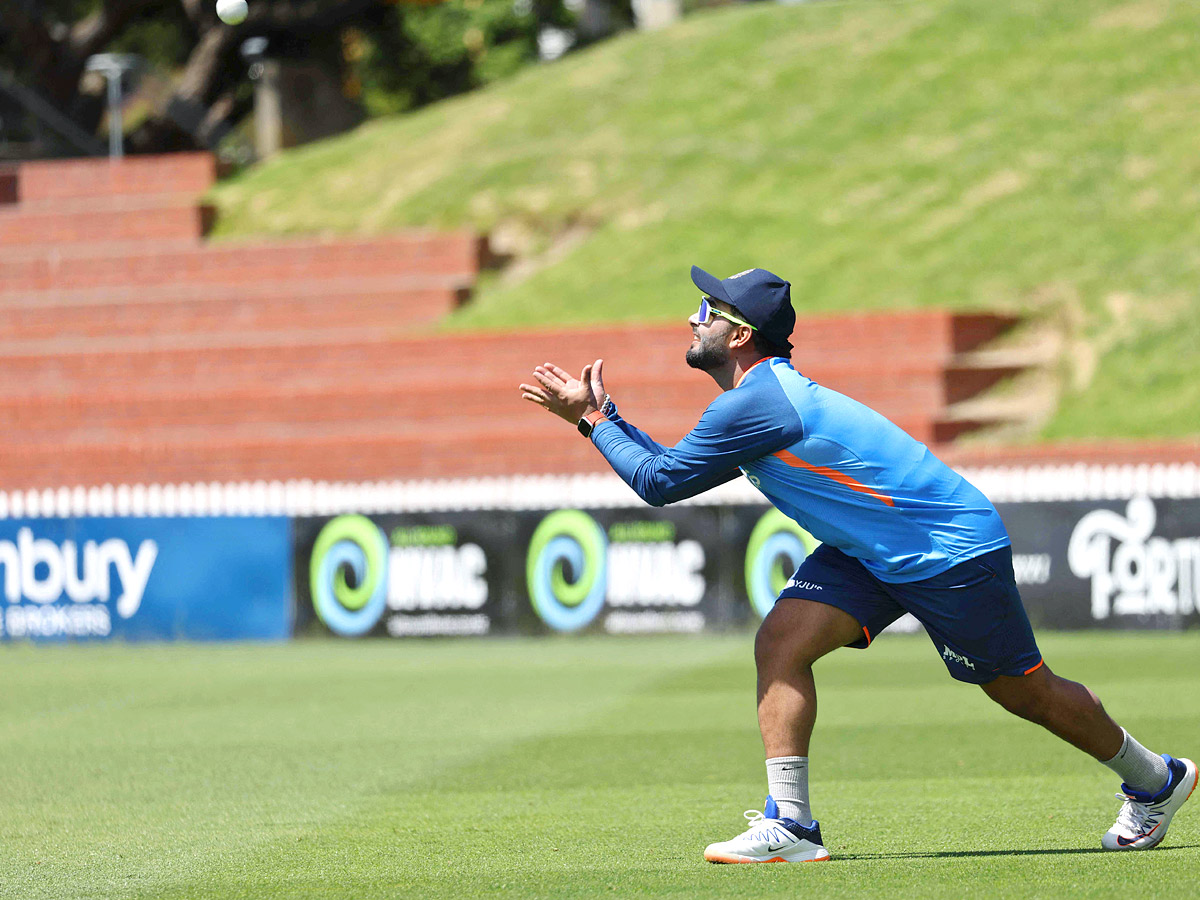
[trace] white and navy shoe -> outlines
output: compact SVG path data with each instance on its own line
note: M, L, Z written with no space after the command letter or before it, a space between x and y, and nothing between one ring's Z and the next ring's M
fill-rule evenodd
M1169 775L1167 784L1156 794L1136 791L1123 783L1121 787L1124 793L1115 795L1125 801L1114 825L1102 837L1102 847L1107 850L1143 850L1153 848L1163 840L1172 817L1191 795L1197 784L1198 772L1196 764L1188 759L1176 759L1164 753L1162 758L1167 763Z
M823 845L818 822L814 820L807 827L790 818L780 817L775 801L768 794L764 812L749 810L743 813L749 824L746 831L732 840L710 844L704 852L705 859L714 863L757 863L823 861L829 860L830 854Z

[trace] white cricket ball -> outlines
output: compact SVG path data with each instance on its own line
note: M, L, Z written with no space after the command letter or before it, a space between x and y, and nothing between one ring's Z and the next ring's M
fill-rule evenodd
M241 23L246 19L248 12L247 0L217 0L216 11L219 18L227 24L234 25Z

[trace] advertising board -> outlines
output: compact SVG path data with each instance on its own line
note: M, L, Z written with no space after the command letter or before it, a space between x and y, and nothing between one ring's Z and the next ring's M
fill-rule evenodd
M1200 499L1141 497L1125 500L1103 501L1062 501L997 504L1013 542L1014 569L1025 605L1034 624L1066 629L1091 628L1180 628L1200 621Z
M697 632L728 622L731 587L728 577L728 555L721 537L722 515L719 509L707 507L682 507L677 509L559 510L543 514L524 514L518 537L525 561L523 630L563 632L602 631L612 633Z
M397 638L501 634L690 632L754 626L817 542L799 526L764 503L640 507L451 511L314 517L256 516L15 518L0 520L0 638L8 640L280 639L309 629L350 638L371 634ZM1035 501L997 504L1013 540L1014 569L1029 615L1038 628L1178 628L1200 625L1200 499L1136 496L1131 499Z
M286 517L113 518L49 518L0 520L0 581L5 597L0 632L8 640L124 639L129 640L182 639L196 640L285 639L292 632L291 537Z
M299 518L294 521L298 627L303 630L315 627L345 638L379 634L393 637L482 635L512 630L513 612L504 605L513 575L506 553L511 554L515 519L512 513L492 511L486 513L456 512L374 516L344 515L328 518Z
M510 510L417 513L296 520L296 578L300 622L315 618L336 635L351 636L374 633L393 636L570 633L685 632L751 626L761 618L818 541L789 519L767 505L750 503L604 509ZM998 504L1012 538L1016 579L1035 626L1061 628L1181 628L1200 620L1200 500L1138 497L1131 500L1045 501ZM911 631L917 624L907 616L895 628Z
M760 506L693 506L671 508L449 512L297 519L295 523L298 624L302 630L315 627L346 638L374 634L396 637L451 635L576 633L686 633L741 625L759 618L816 541L779 513Z

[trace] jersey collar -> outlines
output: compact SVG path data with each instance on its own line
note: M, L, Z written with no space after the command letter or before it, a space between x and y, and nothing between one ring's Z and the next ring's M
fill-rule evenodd
M776 357L764 357L756 362L749 368L743 372L741 376L735 384L734 389L740 386L747 375L755 368L764 363L769 363L771 359Z

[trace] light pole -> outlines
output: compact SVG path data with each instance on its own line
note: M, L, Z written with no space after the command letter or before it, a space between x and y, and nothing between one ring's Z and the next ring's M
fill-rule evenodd
M109 140L109 157L115 159L123 157L123 126L121 105L122 89L122 77L128 72L134 72L142 69L143 61L140 56L133 54L102 53L93 55L88 58L85 65L86 72L99 72L106 78Z

